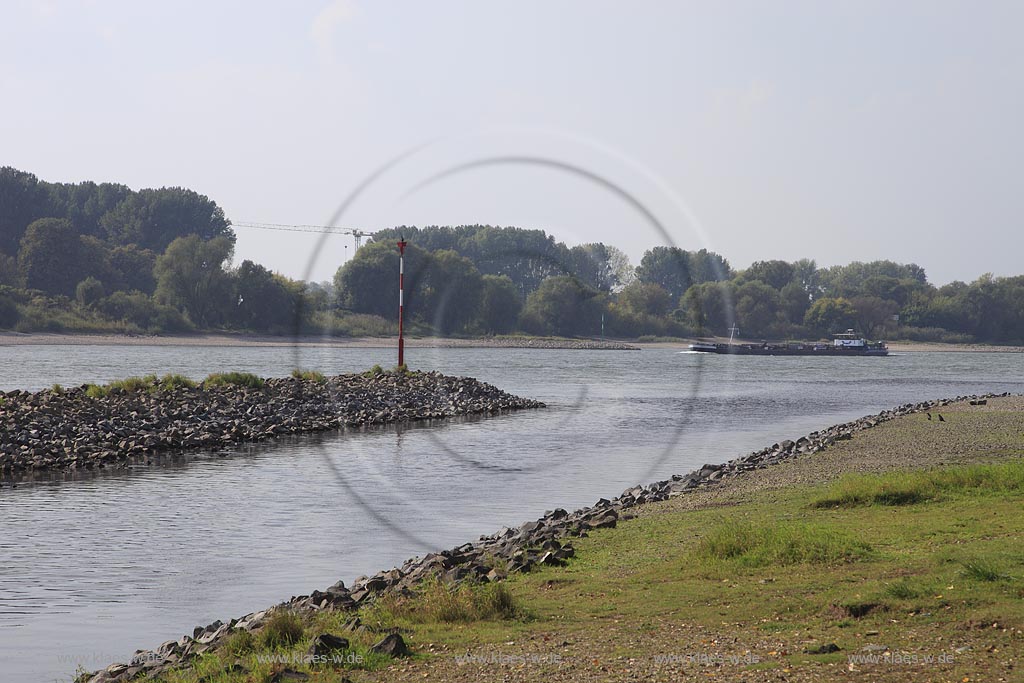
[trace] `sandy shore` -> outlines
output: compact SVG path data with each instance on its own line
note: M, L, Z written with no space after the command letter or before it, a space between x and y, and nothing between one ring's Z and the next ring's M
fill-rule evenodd
M0 332L0 346L43 345L100 345L238 347L280 347L297 345L315 347L397 348L397 337L328 337L312 335L284 336L241 334L150 335L146 336ZM523 337L506 337L469 339L434 337L408 337L405 345L411 348L578 348L582 345L598 345L602 343L596 340L570 340ZM1024 346L1004 346L984 344L952 344L917 342L888 342L891 352L923 352L1024 353ZM609 341L607 345L626 345L643 349L686 349L690 341L653 342Z

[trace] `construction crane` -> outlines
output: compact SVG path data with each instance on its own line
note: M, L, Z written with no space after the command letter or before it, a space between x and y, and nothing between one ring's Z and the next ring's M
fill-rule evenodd
M232 222L233 227L249 228L265 230L291 232L306 232L310 233L351 235L354 239L356 252L362 245L362 238L376 234L374 231L368 231L356 228L349 228L338 226L322 226L302 224L283 224L242 221Z
M362 231L354 228L351 232L354 238L356 251L358 251L361 246L362 241L362 237L371 235L375 233L373 233Z

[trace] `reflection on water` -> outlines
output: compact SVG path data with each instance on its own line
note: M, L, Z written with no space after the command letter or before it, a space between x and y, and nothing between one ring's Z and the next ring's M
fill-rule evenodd
M237 616L298 594L398 564L410 556L454 545L540 515L557 505L571 509L616 494L628 486L730 458L763 445L906 402L959 394L1024 390L1024 369L1017 354L909 354L886 358L828 359L701 356L663 350L600 352L539 350L416 350L418 367L477 377L510 391L549 402L549 409L411 427L394 427L287 438L225 451L168 455L149 465L77 475L49 475L0 488L0 666L5 681L68 679L78 663L92 670L218 619ZM11 347L3 350L1 388L66 386L152 372L177 372L195 377L228 368L283 376L297 364L333 373L389 364L391 351L383 349L328 349L297 360L288 348Z

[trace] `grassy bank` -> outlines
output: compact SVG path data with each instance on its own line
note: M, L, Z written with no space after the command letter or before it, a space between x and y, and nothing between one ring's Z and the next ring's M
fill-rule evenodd
M1004 398L982 407L956 406L945 409L943 424L916 414L871 429L824 452L753 473L723 487L640 508L635 518L574 542L576 555L567 566L546 568L496 584L449 590L433 583L411 598L385 600L358 613L365 631L345 628L349 612L297 617L287 642L260 634L237 637L245 645L208 654L192 668L152 680L181 683L283 680L366 681L616 681L655 680L831 681L843 677L874 681L1019 681L1024 634L1024 401ZM315 636L325 631L349 638L353 662L337 668L257 661L269 653L300 661ZM388 630L400 630L414 651L412 658L394 659L368 651Z

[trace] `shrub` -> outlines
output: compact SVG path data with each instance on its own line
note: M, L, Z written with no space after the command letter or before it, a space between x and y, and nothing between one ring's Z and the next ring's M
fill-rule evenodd
M992 582L1010 578L1006 572L995 562L986 558L974 558L961 563L964 576L977 581Z
M474 585L464 584L452 587L437 579L422 584L411 597L397 596L387 596L381 599L379 607L392 619L404 619L417 623L441 622L450 623L497 619L511 619L516 617L520 611L512 593L505 584Z
M322 384L326 382L326 378L321 372L312 370L302 370L297 368L292 370L291 375L292 377L297 379L315 382L315 383Z
M375 364L375 365L363 374L368 377L377 377L385 372L379 364Z
M151 374L143 377L134 376L112 382L107 385L108 392L112 390L120 390L128 393L140 391L150 391L155 387L158 381L156 376Z
M224 644L223 648L231 657L239 657L248 653L255 649L256 645L256 640L250 631L242 630L237 630L232 633Z
M292 611L284 610L278 610L269 619L259 634L259 643L266 648L273 648L293 645L304 637L304 626L300 617Z
M237 372L231 372L227 373L214 373L210 375L204 380L202 384L204 388L231 385L258 389L263 387L265 380L251 373Z
M86 387L86 395L90 398L101 398L107 395L108 392L106 387L94 384L88 384Z
M885 592L890 597L898 599L913 599L919 597L923 594L922 590L914 586L904 579L890 584L886 587Z
M7 329L15 328L21 317L19 310L14 301L10 298L6 296L0 296L0 328Z
M105 296L105 292L103 284L94 277L90 276L76 284L75 297L79 305L83 307L90 307Z
M159 387L164 390L173 390L181 388L195 388L198 384L189 378L179 374L166 374L159 380Z
M154 332L190 331L192 327L181 313L173 307L158 303L144 293L136 291L132 292L117 291L95 303L96 308L109 319L135 325L139 328Z

